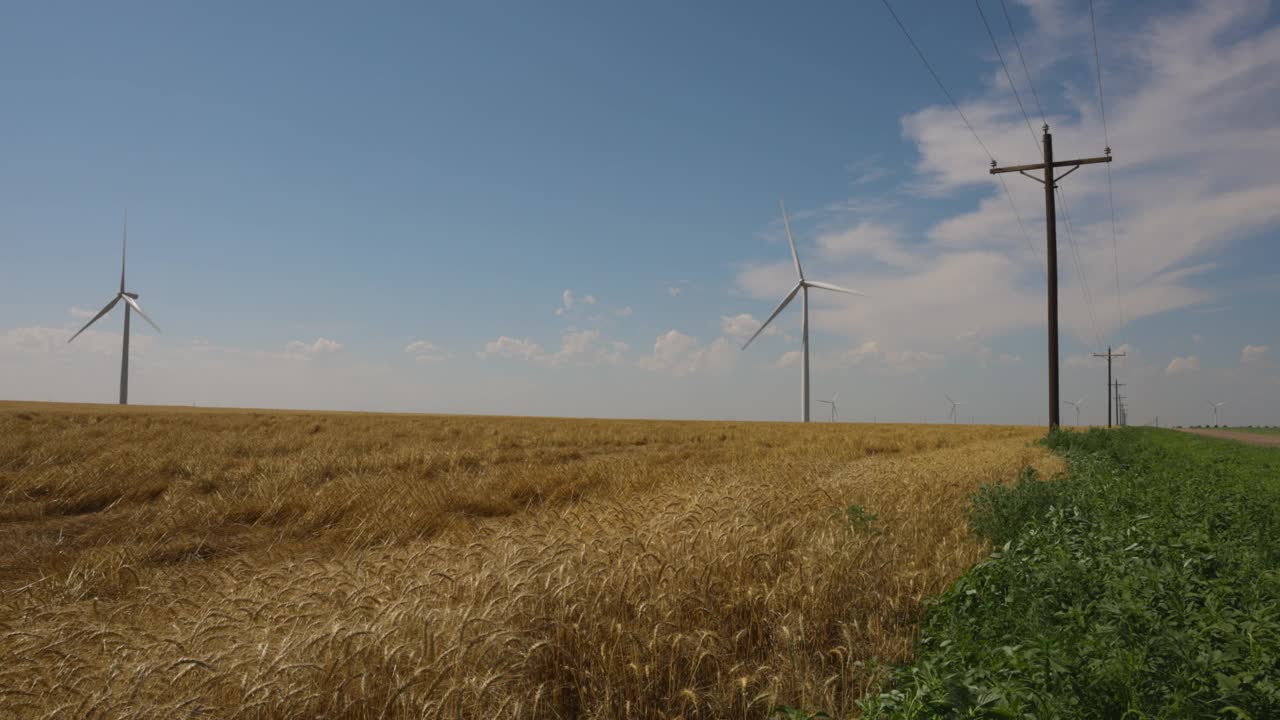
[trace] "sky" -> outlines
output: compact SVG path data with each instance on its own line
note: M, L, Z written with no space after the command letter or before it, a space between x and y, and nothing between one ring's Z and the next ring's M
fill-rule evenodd
M785 199L807 276L861 290L868 298L813 291L810 310L814 418L835 393L842 421L945 421L952 395L969 422L1047 422L1044 188L1021 175L990 176L988 166L1038 163L1040 124L1050 124L1057 158L1115 155L1113 164L1084 166L1063 181L1058 221L1063 399L1083 398L1081 422L1106 423L1106 365L1091 355L1113 346L1131 423L1212 423L1211 402L1222 402L1221 423L1280 424L1280 332L1272 314L1280 295L1280 11L1265 1L1094 2L1106 122L1101 117L1087 0L1018 0L980 1L1000 55L973 4L894 0L891 4L974 129L975 139L881 3L306 2L228 3L54 2L11 5L0 28L0 153L0 286L0 399L115 402L123 315L119 307L70 344L65 341L117 292L123 217L128 209L128 288L164 332L133 321L130 401L148 404L574 416L788 420L800 416L799 303L789 307L747 350L740 346L796 282L777 203Z

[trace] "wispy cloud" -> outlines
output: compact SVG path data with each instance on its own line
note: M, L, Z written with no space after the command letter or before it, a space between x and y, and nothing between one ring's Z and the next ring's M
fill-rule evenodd
M418 340L408 344L404 347L403 352L414 357L415 362L422 364L431 364L441 362L450 358L452 354L445 351L429 341L425 340Z
M1270 368L1274 363L1272 352L1269 346L1265 346L1245 345L1242 350L1240 361L1242 365L1257 368Z
M698 373L721 373L732 369L736 362L736 349L722 336L707 345L701 345L696 338L673 329L657 337L651 354L642 357L638 362L639 366L647 370L665 372L678 377Z
M556 316L562 316L572 312L577 306L591 306L596 304L597 300L593 295L588 294L579 298L575 296L571 289L565 289L562 294L562 300L561 304L555 311Z
M343 350L343 345L337 341L319 336L314 342L310 343L295 340L290 342L286 345L286 350L291 353L308 356L312 356L335 353Z
M570 328L562 334L560 348L554 352L544 352L541 346L529 339L519 339L503 336L486 344L484 350L477 355L482 359L504 358L527 360L546 368L560 368L569 366L614 365L621 364L629 347L625 342L602 340L600 330L581 330Z
M1165 369L1165 374L1171 376L1190 374L1200 370L1200 359L1196 356L1187 356L1185 357L1174 357Z

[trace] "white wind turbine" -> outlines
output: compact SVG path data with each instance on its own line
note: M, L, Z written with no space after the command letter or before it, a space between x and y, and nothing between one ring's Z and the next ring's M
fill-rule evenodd
M831 422L835 422L838 415L836 402L838 397L838 392L832 395L831 400L817 400L821 403L830 405L830 414Z
M963 405L968 404L965 402L958 402L952 399L949 394L943 393L951 405L950 418L954 425L958 420L958 408Z
M128 388L128 371L130 328L130 312L135 311L159 332L160 329L143 311L136 301L139 295L125 290L125 263L127 251L127 212L126 210L122 240L122 263L120 288L116 296L66 342L69 343L109 312L122 300L126 303L124 317L123 346L122 350L119 404L127 404Z
M759 328L741 347L744 351L751 343L788 304L800 293L802 300L802 422L810 422L809 345L808 291L810 287L854 295L865 296L865 294L829 283L805 279L789 224L789 220L784 203L780 200L779 205L783 215L784 225L798 279L797 283Z
M1062 402L1070 405L1074 407L1076 412L1076 426L1079 426L1080 411L1082 403L1085 401L1085 397L1082 397L1078 400L1073 402L1068 400Z
M1224 401L1216 403L1210 402L1212 401L1207 401L1211 406L1213 410L1214 420L1214 424L1217 425L1218 423L1218 412L1219 408L1228 404L1228 401Z

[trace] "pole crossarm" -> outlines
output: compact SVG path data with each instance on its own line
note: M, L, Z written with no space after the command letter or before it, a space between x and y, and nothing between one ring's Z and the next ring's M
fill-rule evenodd
M1085 165L1089 164L1108 163L1112 162L1113 158L1110 155L1098 157L1081 159L1058 161L1053 162L1051 166L1055 168ZM1046 163L1042 163L1012 166L998 167L992 167L989 172L992 174L997 174L1035 170L1043 170Z
M989 172L994 175L1006 173L1018 172L1042 184L1045 194L1046 241L1047 328L1049 429L1060 426L1059 378L1059 332L1056 209L1055 190L1057 182L1083 165L1113 162L1109 147L1104 156L1098 157L1055 161L1052 146L1052 136L1046 123L1042 128L1043 135L1040 145L1044 160L1039 163L1000 167L992 157ZM1043 179L1032 176L1027 171L1043 170ZM1071 168L1061 175L1054 177L1055 168ZM1110 401L1108 405L1110 416Z

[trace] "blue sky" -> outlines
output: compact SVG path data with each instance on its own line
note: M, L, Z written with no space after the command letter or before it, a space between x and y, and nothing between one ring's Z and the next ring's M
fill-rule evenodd
M852 420L942 418L949 391L981 421L1040 422L1044 417L1044 275L978 148L880 3L663 3L607 7L597 3L444 3L432 5L231 2L211 5L44 3L11 9L0 33L0 81L7 90L0 197L0 278L11 298L0 307L0 397L111 402L118 374L119 310L68 347L63 341L113 294L122 211L130 209L130 287L167 333L135 330L131 394L134 402L527 414L788 419L798 414L798 308L745 353L736 348L788 289L790 267L776 202L785 196L809 274L869 291L873 298L813 297L814 397L841 392L841 415ZM1278 298L1280 43L1276 9L1263 2L1097 3L1119 238L1113 252L1104 169L1087 167L1063 183L1093 304L1092 320L1062 228L1063 396L1087 396L1084 420L1104 419L1103 371L1087 356L1102 344L1125 345L1131 420L1203 423L1208 400L1229 400L1231 422L1279 422L1280 377L1271 354L1280 342L1269 310ZM1001 163L1033 162L1036 148L973 6L899 0L894 6ZM1097 110L1087 2L1011 0L1008 6L1059 155L1099 155L1105 143ZM1012 175L1008 184L1036 252L1043 253L1042 195L1031 181ZM982 3L1036 127L1040 123L998 2Z

